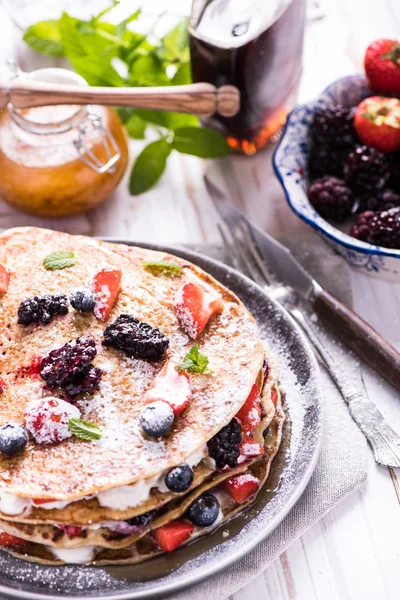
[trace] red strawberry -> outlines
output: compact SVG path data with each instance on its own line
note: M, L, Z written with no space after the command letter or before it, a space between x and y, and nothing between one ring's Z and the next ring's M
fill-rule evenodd
M277 401L277 396L278 398L276 390L272 390L271 393L271 400L274 405L276 405Z
M208 322L211 316L222 309L223 304L221 299L207 292L201 287L194 283L188 282L179 289L176 296L175 305L175 310L182 327L184 328L191 338L196 339L200 334Z
M249 436L245 436L240 444L239 448L241 456L250 457L255 457L264 454L264 450L263 446L254 440Z
M396 40L384 39L373 41L367 48L364 60L364 65L367 77L371 88L378 92L400 95L400 44Z
M48 503L56 502L56 500L54 499L32 499L32 502L34 506L39 506Z
M4 294L7 292L10 278L10 274L4 266L0 264L0 294Z
M221 484L222 488L239 504L243 503L248 498L258 490L260 482L257 478L252 475L247 473L243 473L225 480Z
M242 407L235 416L239 421L242 427L242 430L246 433L251 433L260 422L261 420L261 415L260 396L258 386L254 384L246 401Z
M176 363L169 361L163 368L157 377L154 384L146 393L145 398L148 403L161 400L170 405L176 415L183 411L189 402L191 393L189 381L189 377L185 371L178 372Z
M14 547L21 546L25 545L29 543L28 541L18 537L12 535L6 532L2 531L0 531L0 546L7 548L10 547Z
M3 393L4 389L8 386L7 385L4 379L0 377L0 394Z
M162 550L168 552L172 551L179 547L185 540L189 538L194 529L193 525L189 522L185 520L175 520L153 531L152 534L155 539Z
M78 536L82 533L83 529L82 527L65 525L59 525L60 528L65 532L68 537L74 537Z
M96 303L94 309L94 313L97 319L105 322L113 306L121 288L122 272L118 269L103 269L95 275L91 286L96 298Z
M358 106L354 118L354 126L358 136L363 143L369 146L372 146L383 152L391 152L397 149L400 145L400 100L393 98L386 98L378 96L374 96L363 100Z

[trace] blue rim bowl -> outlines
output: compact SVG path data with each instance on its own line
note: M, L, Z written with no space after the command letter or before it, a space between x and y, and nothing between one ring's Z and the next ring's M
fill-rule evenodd
M369 275L391 280L400 281L400 250L388 249L366 243L356 239L332 225L319 215L312 206L307 195L307 163L309 130L313 115L316 109L327 104L339 104L345 106L355 106L363 99L374 94L369 88L364 75L352 75L338 80L331 84L316 101L301 105L292 111L289 116L280 142L274 153L273 162L275 173L283 187L288 204L295 214L322 235L327 243L337 252L345 258L351 266Z

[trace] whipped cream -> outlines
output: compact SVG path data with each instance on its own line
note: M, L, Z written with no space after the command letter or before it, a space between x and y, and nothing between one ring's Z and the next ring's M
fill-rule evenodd
M83 547L70 549L65 549L50 547L46 548L53 554L55 558L64 562L72 564L81 564L92 561L94 557L96 548L95 546L87 546Z

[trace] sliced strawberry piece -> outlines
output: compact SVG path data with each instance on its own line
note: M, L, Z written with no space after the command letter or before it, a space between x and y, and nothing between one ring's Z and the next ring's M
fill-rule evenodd
M272 390L271 393L271 401L272 401L274 405L276 405L277 399L277 394L276 390Z
M121 289L122 272L118 269L103 269L95 275L91 285L92 290L96 297L96 303L94 309L94 313L97 319L101 321L105 321L109 314Z
M55 502L58 500L54 499L32 499L32 503L34 506L38 506L49 503Z
M7 270L4 266L0 264L0 294L4 294L7 292L9 284L10 276L9 272Z
M170 405L176 415L183 411L189 402L191 393L188 374L182 371L178 372L176 363L169 361L162 369L157 377L153 386L146 392L145 399L147 403L158 401L163 401Z
M83 529L84 528L76 526L62 525L60 523L59 527L65 532L68 537L74 537L78 536L82 533Z
M4 379L0 377L0 394L3 393L3 392L7 386L7 385Z
M12 535L6 532L2 531L0 531L0 546L7 548L10 547L14 547L21 546L25 545L29 543L28 541L18 537Z
M248 498L258 490L260 482L257 478L252 475L247 473L243 473L228 479L222 482L221 486L233 499L236 503L241 504Z
M195 527L189 522L185 520L175 520L153 531L152 534L155 539L162 550L168 552L172 551L179 547L185 540L189 538Z
M211 316L222 309L223 303L221 299L207 292L197 284L188 281L178 290L175 301L175 311L181 325L192 339L197 339L200 334L208 322Z
M254 440L249 436L245 436L242 441L239 447L240 453L242 456L249 457L255 457L264 454L264 449L262 445Z
M254 384L246 401L242 407L235 416L240 422L243 431L247 434L252 432L261 421L261 413L260 396L258 386Z

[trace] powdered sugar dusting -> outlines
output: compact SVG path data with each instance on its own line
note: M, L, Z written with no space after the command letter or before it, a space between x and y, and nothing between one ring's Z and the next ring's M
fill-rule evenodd
M78 408L63 400L51 397L40 400L33 400L28 403L26 410L26 428L38 444L53 444L66 439L72 436L68 425L70 418L80 418L80 412Z

